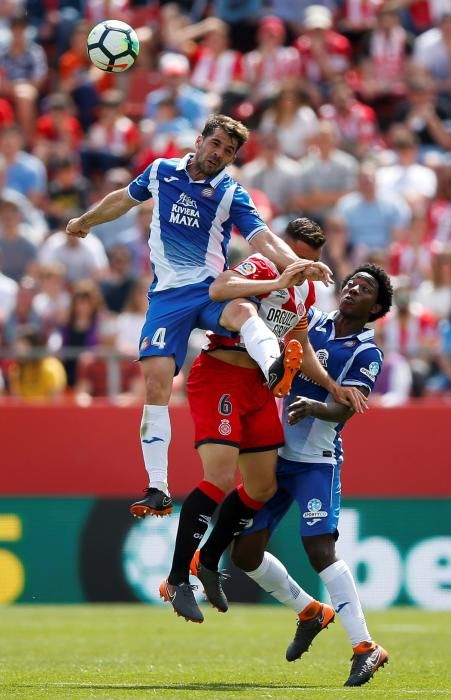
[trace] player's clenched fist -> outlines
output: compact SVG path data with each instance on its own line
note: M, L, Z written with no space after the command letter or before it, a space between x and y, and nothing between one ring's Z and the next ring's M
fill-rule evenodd
M77 218L74 218L69 221L66 227L66 233L69 235L81 238L85 238L89 232L89 228L82 224L81 217Z

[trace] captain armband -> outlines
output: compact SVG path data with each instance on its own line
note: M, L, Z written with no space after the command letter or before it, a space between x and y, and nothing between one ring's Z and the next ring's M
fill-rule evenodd
M292 330L295 331L304 331L308 329L308 320L306 315L304 315L297 324Z

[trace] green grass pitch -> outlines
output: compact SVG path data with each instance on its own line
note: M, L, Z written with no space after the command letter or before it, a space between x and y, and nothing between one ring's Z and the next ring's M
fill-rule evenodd
M320 634L307 655L300 661L289 664L284 660L285 649L295 630L295 615L281 606L245 606L232 604L228 614L222 615L204 605L205 622L201 625L187 623L175 615L170 607L136 605L13 606L0 608L0 698L102 699L119 700L158 698L201 700L258 699L293 700L304 698L310 700L347 700L351 697L390 700L396 698L419 698L427 700L451 698L451 613L428 612L404 608L368 614L367 619L373 635L391 654L390 663L378 671L371 682L361 688L342 688L349 671L350 648L339 621Z

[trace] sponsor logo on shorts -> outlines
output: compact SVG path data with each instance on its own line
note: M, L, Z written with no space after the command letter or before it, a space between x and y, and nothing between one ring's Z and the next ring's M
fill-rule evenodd
M232 429L230 423L228 419L222 419L218 427L218 430L221 435L226 436L230 435L232 431Z
M305 519L324 518L328 516L328 512L326 511L317 511L313 512L307 511L309 512L304 512L302 517Z
M320 510L322 506L322 503L320 499L314 498L312 500L311 498L307 504L307 509L311 512Z
M250 261L246 261L237 266L236 269L239 273L245 276L247 276L251 275L255 273L257 269L256 265L252 262Z
M313 525L321 520L320 519L328 516L328 511L321 510L322 506L322 501L317 498L313 498L308 501L307 505L308 511L303 513L303 518L308 520L307 525Z
M144 351L150 346L150 342L149 338L145 337L141 340L140 347L140 351Z

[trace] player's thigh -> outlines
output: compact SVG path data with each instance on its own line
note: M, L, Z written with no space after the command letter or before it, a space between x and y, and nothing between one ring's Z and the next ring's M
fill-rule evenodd
M244 538L259 532L264 531L268 531L268 540L272 533L289 509L293 502L292 488L292 477L278 477L278 487L276 492L255 515L251 524L240 533L240 538Z
M276 468L277 454L276 450L241 453L239 459L240 472L245 489L248 495L252 498L259 501L266 501L273 496L277 489L277 484L275 474Z
M244 571L253 571L259 567L263 560L264 553L270 536L269 529L263 529L244 536L240 535L234 539L231 552L231 558L234 564Z
M243 400L243 414L241 423L242 427L241 454L253 453L255 459L258 459L258 452L276 450L284 444L284 436L275 399L268 387L264 385L261 373L256 371L253 382L246 382Z
M330 534L334 535L337 531L340 508L340 496L341 492L340 477L340 471L338 466L329 464L311 464L303 463L296 478L295 487L295 498L300 511L300 533L303 538L313 536Z
M220 316L220 325L225 329L237 332L247 320L258 313L258 306L247 299L234 299L225 305Z
M187 397L195 428L195 446L198 447L205 443L213 443L232 446L236 448L240 447L242 436L241 424L242 404L242 394L243 388L236 371L238 369L211 356L207 353L201 353L192 366L187 381Z
M149 294L149 305L141 333L139 347L139 357L173 357L176 365L175 373L177 374L185 361L190 333L196 326L195 321L199 300L194 293L191 297L185 286L177 289L171 289Z
M203 329L212 331L219 334L229 336L235 336L245 321L256 314L261 302L253 296L248 299L239 299L216 302L208 298L208 302L202 306L196 319L196 326Z
M204 443L198 447L198 452L202 462L204 475L204 479L212 483L223 491L227 492L232 488L235 481L235 477L239 453L238 448L230 445L213 443Z

